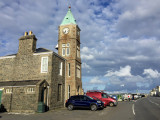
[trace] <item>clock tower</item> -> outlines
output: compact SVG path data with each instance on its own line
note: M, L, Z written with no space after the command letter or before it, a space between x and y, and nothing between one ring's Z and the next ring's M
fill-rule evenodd
M81 65L80 48L80 29L77 24L76 21L73 16L71 11L71 7L69 7L68 11L62 22L59 27L58 45L58 54L64 58L66 59L66 78L65 95L65 99L67 99L71 96L76 95L80 94L79 95L83 94L82 84L81 69Z

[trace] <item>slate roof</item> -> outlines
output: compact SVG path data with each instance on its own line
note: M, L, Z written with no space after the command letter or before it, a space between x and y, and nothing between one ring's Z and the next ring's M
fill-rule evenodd
M41 53L48 52L52 52L54 51L43 48L37 48L35 52L36 53ZM18 54L9 54L11 55L1 56L0 57L7 57L12 56L16 56Z
M34 53L38 53L47 52L54 52L51 50L49 50L45 48L40 48L36 49L36 52Z
M14 56L18 54L11 54L9 55L5 55L8 56ZM3 56L2 55L2 57L3 57Z
M22 86L31 85L35 85L41 80L26 80L24 81L8 81L0 82L0 87L11 86Z

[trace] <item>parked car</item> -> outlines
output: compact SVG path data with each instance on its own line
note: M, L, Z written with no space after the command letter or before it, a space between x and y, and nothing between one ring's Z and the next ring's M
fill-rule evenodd
M124 94L122 100L123 98L123 101L129 100L128 101L132 100L132 95L130 94Z
M96 111L98 109L103 109L104 107L104 103L102 101L98 100L96 100L88 96L84 95L74 95L76 96L72 96L67 100L65 105L68 109L69 110L73 110L75 108L90 108L92 111Z
M91 97L95 99L97 98L103 102L104 103L104 107L106 107L108 105L112 107L112 106L116 106L118 103L116 99L112 98L106 93L105 93L102 91L87 91L86 95Z
M114 98L115 100L119 100L118 99L117 95L111 95L111 98Z

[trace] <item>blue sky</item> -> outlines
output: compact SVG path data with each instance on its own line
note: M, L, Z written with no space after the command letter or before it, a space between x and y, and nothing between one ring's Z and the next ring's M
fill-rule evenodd
M58 28L67 12L69 4L71 5L71 10L81 30L81 47L82 69L82 81L84 90L97 89L105 90L108 92L134 92L138 91L147 92L158 85L160 85L160 9L160 1L158 0L136 0L132 1L128 0L60 0L5 0L0 2L0 56L17 53L18 49L18 39L25 33L23 32L32 30L38 39L37 43L37 47L41 47L53 50L53 51L57 52L54 48L58 41Z

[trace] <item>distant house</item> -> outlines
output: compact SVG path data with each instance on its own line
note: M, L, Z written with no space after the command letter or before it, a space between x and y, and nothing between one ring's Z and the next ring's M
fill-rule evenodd
M160 86L157 86L156 89L156 96L159 96L160 98Z
M151 97L152 96L156 96L156 90L154 89L153 88L150 92Z
M80 46L80 29L77 24L71 12L70 7L67 14L59 27L59 34L57 50L58 48L58 54L53 51L43 48L36 48L37 38L30 30L29 35L27 31L19 40L19 48L17 54L5 56L0 57L0 90L4 92L0 96L2 96L0 99L4 108L10 112L33 112L37 111L38 103L44 103L46 109L53 109L61 107L64 107L64 103L70 96L79 94L83 94L81 75L81 69Z
M160 86L156 86L158 87L154 88L150 91L150 95L153 96L160 96Z

